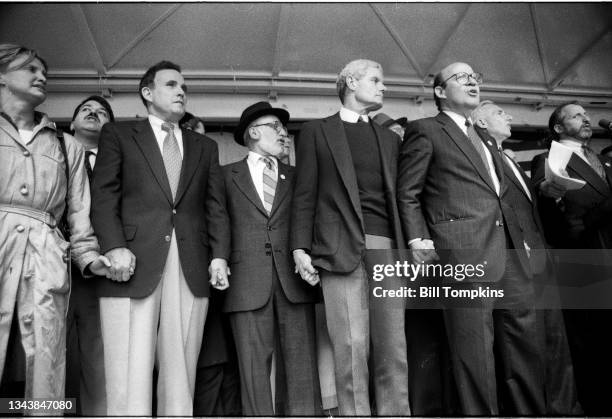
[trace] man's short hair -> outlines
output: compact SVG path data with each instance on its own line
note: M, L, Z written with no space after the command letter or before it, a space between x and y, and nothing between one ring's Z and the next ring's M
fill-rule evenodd
M444 80L442 76L442 71L440 71L434 76L433 87L433 96L435 104L438 110L438 111L442 111L441 106L440 100L437 96L435 92L435 90L437 86L441 86L443 87L445 85Z
M482 100L478 105L471 113L471 115L472 123L476 123L477 120L483 116L484 112L484 108L490 105L495 105L494 101L488 100Z
M114 123L114 115L111 106L108 101L102 97L98 95L92 95L83 100L75 109L73 114L72 121L74 121L76 117L82 106L86 103L90 101L94 101L98 102L101 106L105 108L109 116L109 121Z
M338 96L343 104L347 87L346 81L347 77L352 76L357 79L359 79L364 76L368 68L372 67L375 68L380 68L382 71L382 66L377 62L367 59L358 59L350 62L342 69L337 78L336 84Z
M28 57L20 66L20 69L35 59L38 59L43 65L45 72L48 70L48 66L46 62L35 50L15 44L5 43L0 45L0 72L4 72L11 63L21 56L24 55Z
M558 141L560 137L558 133L555 131L554 127L562 122L563 118L562 117L562 113L565 107L572 105L579 105L578 101L572 101L570 102L566 102L559 105L554 109L549 119L548 125L550 138L553 140Z
M204 120L201 118L196 116L186 111L184 115L179 122L179 126L186 129L195 130L195 129L200 121L204 127L205 125Z
M175 70L180 73L181 71L181 67L173 62L167 61L162 61L157 63L148 69L142 77L139 84L139 92L142 102L148 110L148 104L144 97L141 90L145 87L152 87L154 83L154 80L157 72L164 70Z

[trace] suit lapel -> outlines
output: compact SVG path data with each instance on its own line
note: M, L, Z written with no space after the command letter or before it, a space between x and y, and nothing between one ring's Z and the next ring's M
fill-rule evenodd
M574 152L567 165L569 167L577 173L588 183L595 189L603 195L608 196L611 194L610 187L600 178L592 167L577 155ZM604 165L607 176L610 169Z
M178 203L184 194L198 166L202 152L201 142L188 130L182 129L183 145L183 156L181 172L179 183L176 194L175 203Z
M239 163L240 164L234 166L232 170L232 178L237 187L252 203L261 213L267 217L268 215L258 194L249 171L247 160L246 158Z
M505 155L503 163L504 172L507 178L509 178L516 186L525 196L525 197L531 201L532 199L527 193L525 189L518 178L517 178L515 173L509 165L511 164L514 165L514 163L510 157L504 153ZM515 166L523 178L526 186L530 185L526 180L521 171L520 167L516 165ZM534 197L533 192L530 188L529 193Z
M488 170L486 168L482 159L468 138L452 119L441 111L436 117L437 122L441 124L442 128L464 154L472 164L483 181L495 192L495 188Z
M392 154L391 143L387 141L383 141L385 133L382 128L378 124L370 123L374 130L380 154L380 161L384 184L387 190L393 190L393 185L394 183L391 178L391 171L388 165L393 162Z
M363 227L363 222L358 188L354 166L343 125L338 113L324 120L323 133L331 152L332 157L335 163L343 183L348 193L351 203Z
M290 185L290 177L287 166L279 162L278 167L278 173L276 189L274 199L273 206L270 213L270 218L275 214L282 202L288 194L289 189Z
M157 142L153 131L148 120L143 120L134 126L134 139L144 156L155 178L170 204L173 204L171 191L165 168L163 161L162 155Z

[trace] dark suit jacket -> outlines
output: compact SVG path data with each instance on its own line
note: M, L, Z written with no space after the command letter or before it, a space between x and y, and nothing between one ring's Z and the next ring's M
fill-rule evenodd
M99 281L99 296L142 298L151 294L161 279L169 249L172 230L175 230L182 269L191 291L197 297L209 296L208 274L209 254L208 243L218 238L215 226L207 221L210 217L211 185L221 180L217 146L214 141L191 131L182 130L184 153L181 174L176 196L173 203L161 152L148 119L135 122L107 123L102 130L99 145L99 150L93 175L91 217L103 253L115 248L126 247L136 255L136 271L129 281L122 283L109 280Z
M244 160L222 167L223 178L218 195L222 197L221 201L214 203L220 207L213 212L219 216L212 221L222 227L222 240L213 249L214 257L220 257L228 260L231 271L230 286L226 292L224 308L225 312L246 311L259 309L267 303L272 293L273 275L275 269L287 299L294 303L316 302L316 289L305 282L294 271L294 263L289 247L289 238L291 194L294 184L294 168L279 162L277 185L272 209L269 218L266 212L251 177L247 161Z
M432 239L437 249L449 249L448 259L442 263L471 263L475 265L487 261L487 279L495 281L501 278L505 269L507 241L504 226L505 221L501 199L496 193L489 173L477 151L463 132L448 115L441 113L434 117L413 121L407 127L401 149L398 185L398 200L401 219L407 241L417 238ZM506 187L502 177L501 196L505 193ZM487 134L483 134L493 147L494 141ZM490 149L494 158L500 159L495 150ZM468 252L464 249L475 249Z
M504 172L507 188L506 192L502 197L503 204L509 206L515 222L508 222L508 229L512 237L513 244L519 246L524 242L531 248L528 259L525 252L521 251L517 252L524 272L529 277L543 273L547 267L553 266L549 263L549 256L546 250L547 246L544 237L544 233L537 206L537 194L529 179L521 167L508 156L504 164ZM515 167L529 191L530 197L526 192L514 172L509 166L507 162ZM508 211L504 211L508 220Z
M296 155L296 181L291 212L291 249L304 249L311 254L313 264L329 271L339 273L347 273L355 270L365 254L365 233L355 169L342 121L338 113L326 118L312 121L303 125L297 144ZM405 248L396 200L396 188L397 164L400 141L398 136L375 123L372 123L380 151L379 157L382 170L389 220L397 247L401 249Z
M603 165L607 178L607 182L601 179L591 167L575 153L570 159L566 168L569 176L586 181L585 186L580 189L567 192L562 200L562 210L559 214L564 224L550 227L559 229L564 233L559 240L558 246L564 248L589 248L593 249L600 248L608 249L612 248L612 190L610 186L612 182L612 160L604 156L598 156ZM544 153L535 157L532 164L532 169L534 184L538 185L545 179L545 159L548 153Z

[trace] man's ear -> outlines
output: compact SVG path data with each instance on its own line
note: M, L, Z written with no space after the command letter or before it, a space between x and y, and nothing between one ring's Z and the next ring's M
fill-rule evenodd
M357 83L358 79L357 79L352 75L350 75L346 77L346 83L347 87L351 90L355 90L357 86Z
M75 128L74 130L74 124L72 121L69 128L70 130L70 131L74 132Z
M482 118L479 118L475 120L474 123L475 124L481 128L485 129L489 128L488 127L487 121Z
M149 102L152 102L152 93L150 87L146 86L141 89L141 93L144 99Z
M555 124L553 128L554 130L557 134L561 134L563 132L563 128L561 124Z
M436 86L434 89L434 93L438 99L446 99L445 89L441 86Z

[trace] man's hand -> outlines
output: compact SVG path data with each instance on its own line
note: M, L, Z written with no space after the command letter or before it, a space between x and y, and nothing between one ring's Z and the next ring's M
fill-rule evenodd
M543 196L550 198L558 199L559 198L563 198L567 190L562 186L556 183L552 180L544 180L539 186L540 191Z
M112 265L108 258L100 254L97 259L90 263L87 267L92 274L99 276L104 276L110 279L112 278L111 270L110 269Z
M106 258L110 261L111 265L110 269L111 279L118 282L127 282L134 273L136 266L136 257L128 248L116 248L109 251L105 254Z
M297 249L293 251L293 256L295 264L295 272L300 274L301 278L312 286L316 285L320 280L317 270L313 267L311 257L302 249Z
M220 290L226 290L229 286L229 281L228 277L231 273L226 260L221 258L214 258L211 262L209 268L210 283L215 289Z
M409 245L412 251L413 263L428 263L439 260L439 256L437 254L432 240L428 239L422 239L412 243Z

